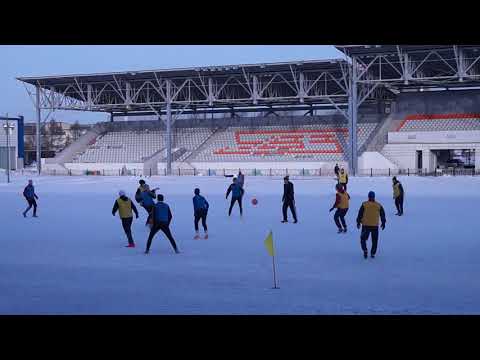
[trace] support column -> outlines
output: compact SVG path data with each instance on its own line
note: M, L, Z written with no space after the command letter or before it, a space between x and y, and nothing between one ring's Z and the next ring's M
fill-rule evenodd
M403 73L404 85L408 85L409 84L410 74L410 66L408 53L405 52L404 55L404 60L403 58L404 64Z
M357 124L358 106L357 93L358 95L357 86L357 73L356 62L355 58L352 58L351 74L350 79L349 107L349 152L348 156L349 164L349 173L355 176L358 170L357 138Z
M41 147L40 134L41 118L40 97L40 86L36 85L36 108L37 116L36 137L36 151L37 169L39 176L41 173Z
M25 163L24 158L24 130L24 118L23 116L19 116L18 123L17 134L17 138L18 150L17 148L18 157L22 162L22 166L21 166L23 169L23 164Z
M166 92L167 90L166 98L167 96L166 115L167 119L166 126L166 137L167 157L166 161L167 169L167 175L171 175L172 174L171 163L172 158L171 155L171 150L172 145L171 142L171 124L172 120L171 107L171 84L169 80L167 80L166 85Z
M427 172L431 171L431 152L429 148L428 147L424 147L422 153L422 168L426 170Z
M208 99L210 108L212 106L213 106L214 97L213 90L213 82L212 78L209 77L208 80Z
M88 84L87 87L87 102L88 110L91 110L93 102L93 97L92 93L93 89L91 84Z
M476 172L480 171L480 147L476 147L474 148L475 154L474 152L475 160L475 170Z
M254 75L252 79L252 96L253 104L257 106L259 94L258 93L258 79L256 75Z
M304 83L304 73L302 72L300 72L299 79L299 99L300 103L304 103L305 92Z
M459 81L462 82L464 81L464 76L466 75L465 70L465 63L463 50L457 48L458 50L458 73Z

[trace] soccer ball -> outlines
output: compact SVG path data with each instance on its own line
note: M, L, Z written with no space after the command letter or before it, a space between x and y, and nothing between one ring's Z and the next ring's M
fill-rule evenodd
M251 201L252 205L254 205L254 206L258 204L258 200L255 198L254 197Z

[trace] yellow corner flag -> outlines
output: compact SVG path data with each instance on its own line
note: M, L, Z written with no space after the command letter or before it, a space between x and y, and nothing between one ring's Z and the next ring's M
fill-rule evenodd
M271 230L264 242L265 245L270 256L274 257L274 252L273 241L272 232Z

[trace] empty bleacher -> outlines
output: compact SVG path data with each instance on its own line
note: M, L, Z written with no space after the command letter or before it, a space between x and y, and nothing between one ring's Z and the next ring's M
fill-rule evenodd
M230 127L216 135L214 139L192 160L196 162L235 161L290 161L294 160L321 161L339 161L346 160L346 153L348 134L347 126L340 126L329 124L307 124L294 127L286 126L238 127ZM359 147L363 144L378 124L372 123L359 124L358 135Z
M164 130L157 129L127 130L122 129L119 131L115 130L107 132L90 143L84 153L77 156L72 161L78 163L140 163L157 153L166 147ZM178 156L173 155L176 161L183 161L193 151L212 133L212 129L206 128L179 128L174 131L172 138L172 143Z
M186 122L175 125L172 135L172 151L173 161L180 162L194 162L291 161L301 160L306 161L339 162L347 160L348 128L346 121L340 116L317 116L315 117L289 117L220 119L216 122L195 124ZM102 123L102 133L88 143L85 150L74 157L72 163L101 163L124 164L143 163L152 157L163 163L166 159L165 129L163 123L156 121L131 121L133 122ZM378 119L366 116L358 124L358 139L359 149L367 141L378 125Z
M459 131L480 130L480 114L470 113L462 113L460 114L419 114L406 116L396 129L396 131L408 132L427 131Z

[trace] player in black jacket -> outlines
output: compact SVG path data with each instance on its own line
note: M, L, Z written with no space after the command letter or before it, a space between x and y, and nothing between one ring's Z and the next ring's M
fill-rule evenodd
M293 183L290 182L288 176L284 176L284 191L282 199L283 205L282 209L283 217L282 223L284 223L288 222L287 215L287 208L290 208L294 221L293 223L298 223L296 213L294 194L294 188Z

